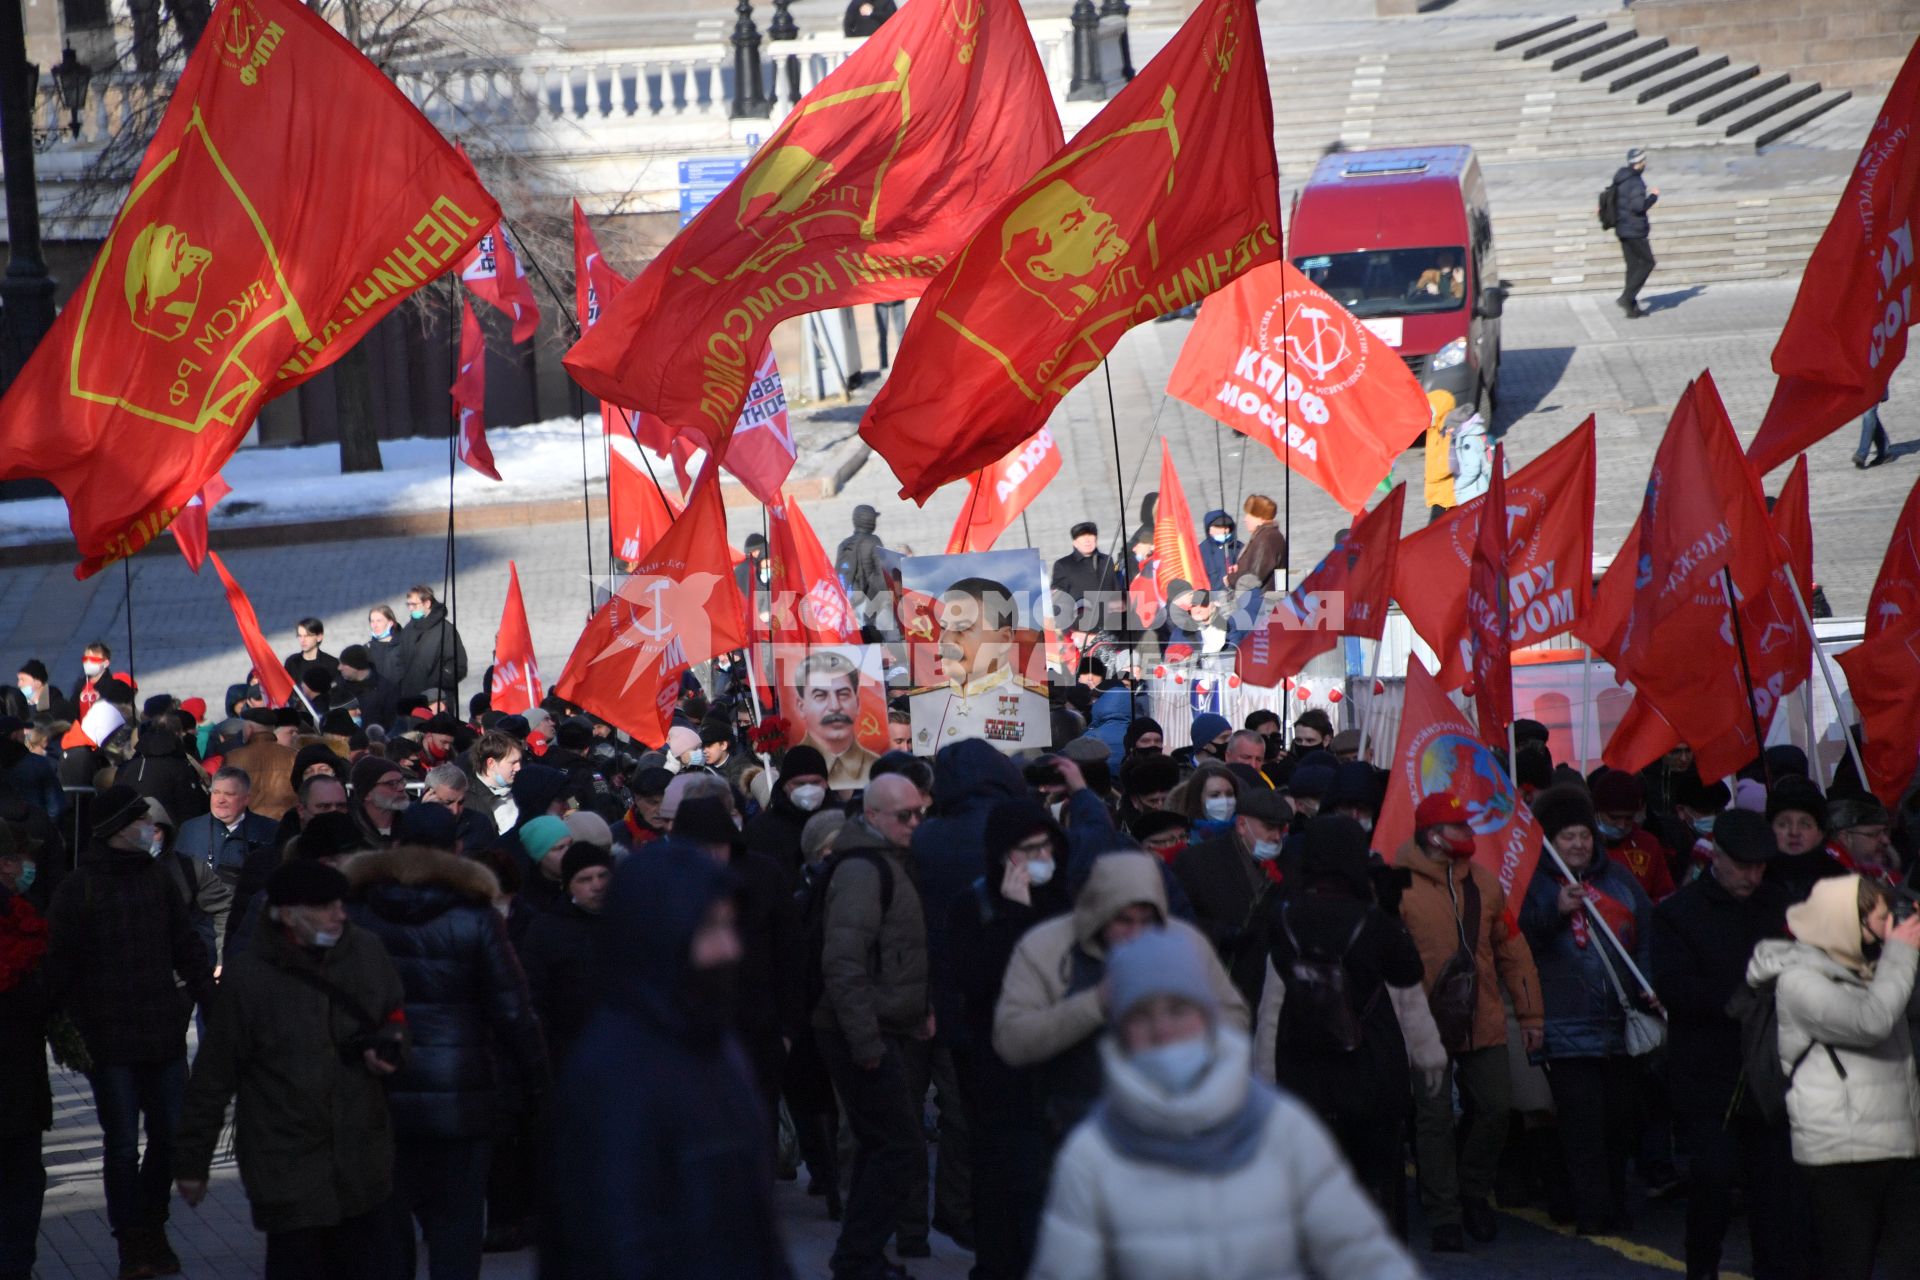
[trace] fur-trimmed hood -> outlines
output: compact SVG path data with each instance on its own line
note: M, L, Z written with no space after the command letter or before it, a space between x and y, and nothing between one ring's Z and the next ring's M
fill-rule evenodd
M379 915L393 920L418 921L432 918L457 905L472 905L490 909L500 890L494 873L482 863L423 846L397 846L358 853L344 865L352 900L367 902Z

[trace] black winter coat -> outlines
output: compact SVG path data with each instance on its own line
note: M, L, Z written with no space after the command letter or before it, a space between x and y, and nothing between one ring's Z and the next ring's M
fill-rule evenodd
M737 928L742 944L738 1001L738 1027L750 1055L763 1071L770 1065L777 1071L781 1035L795 1036L806 1026L802 987L804 952L801 923L791 881L774 860L751 852L735 853L729 867L736 882Z
M50 1130L53 1118L46 1049L47 999L43 970L43 962L34 964L9 982L0 976L0 1023L0 1080L7 1083L0 1090L0 1136ZM43 946L47 940L44 921L31 905L0 887L0 947L20 946L34 930Z
M1088 632L1117 631L1123 626L1124 590L1111 556L1097 549L1090 555L1083 555L1077 549L1052 564L1050 584L1052 591L1070 598L1074 602L1075 610L1069 625L1072 629Z
M187 820L209 812L208 785L205 775L187 756L182 748L178 734L169 729L154 727L141 732L133 757L116 772L115 783L131 786L141 796L159 801L178 830Z
M797 886L802 862L801 837L806 821L814 815L801 810L791 800L784 787L776 785L768 807L746 823L743 834L748 849L774 861L787 876L789 888Z
M1069 910L1072 904L1057 871L1055 880L1030 894L1030 905L1007 900L999 888L1005 872L1004 858L993 862L966 894L952 903L948 920L950 963L962 1010L962 1034L957 1037L955 1060L964 1095L983 1126L1047 1133L1047 1118L1039 1101L1034 1069L1009 1066L992 1048L992 1025L1005 973L1017 943L1033 926Z
M496 1040L512 1058L527 1089L541 1093L548 1080L546 1053L523 973L492 902L498 885L484 865L427 848L401 846L358 854L347 865L350 919L380 938L401 977L413 1046L406 1065L392 1080L390 1094L396 1132L446 1138L476 1138L490 1135L506 1099L499 1097L502 1071L494 1059Z
M602 918L569 902L554 911L535 913L517 950L525 970L533 1004L541 1023L551 1061L557 1071L564 1063L595 1005L593 947Z
M1650 230L1650 222L1647 213L1659 197L1649 192L1641 173L1629 166L1623 166L1614 176L1616 211L1615 233L1620 239L1648 237Z
M398 688L404 664L403 628L396 623L387 640L369 639L366 644L374 675L391 688Z
M1242 845L1231 827L1218 837L1184 849L1172 864L1173 873L1193 905L1194 922L1212 943L1221 962L1252 1009L1258 1010L1267 956L1267 904L1280 898L1279 887L1270 881Z
M1725 1013L1727 1002L1746 980L1747 964L1758 941L1786 937L1785 912L1790 900L1782 887L1765 882L1744 902L1730 894L1708 872L1653 907L1650 980L1668 1013L1667 1067L1673 1107L1679 1114L1720 1116L1725 1113L1742 1067L1740 1025Z
M331 707L344 707L350 699L359 707L362 726L388 727L397 716L398 690L392 682L383 678L378 671L372 671L365 680L358 681L338 679L330 691L329 700Z
M163 1064L185 1055L186 1023L195 1001L205 1007L213 993L211 959L189 917L189 908L164 868L145 852L118 850L97 842L84 852L77 868L56 891L49 915L50 945L44 968L51 1001L70 1015L96 1065Z
M688 845L665 841L624 862L615 873L598 938L602 999L571 1055L555 1090L541 1220L541 1280L787 1280L791 1275L774 1213L772 1133L741 1049L712 1000L699 994L690 963L691 942L708 909L732 890L724 871Z
M399 698L417 696L428 690L453 691L468 673L468 657L461 638L448 619L445 606L437 601L429 609L425 618L408 621L399 634L399 674L395 682Z

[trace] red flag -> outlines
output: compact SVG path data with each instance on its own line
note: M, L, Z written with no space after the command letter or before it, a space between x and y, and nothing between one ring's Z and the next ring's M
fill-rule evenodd
M515 344L529 341L536 333L540 317L537 301L525 268L507 236L505 225L501 221L480 239L460 266L462 281L473 294L513 319L511 339Z
M261 631L254 609L245 592L229 572L217 553L208 551L207 555L222 583L257 681L274 707L285 705L294 695L294 681Z
M1662 621L1697 595L1706 595L1723 569L1730 571L1736 594L1760 593L1777 562L1776 545L1756 475L1746 462L1710 374L1704 372L1682 394L1651 468L1639 526L1633 599L1618 636L1613 639L1616 666L1638 669L1650 662L1671 659L1672 650L1657 654L1652 643Z
M923 503L939 486L988 465L1046 423L1055 404L1100 363L1129 328L1199 300L1280 253L1280 215L1269 87L1253 0L1205 0L1158 55L1062 150L994 208L956 259L934 280L902 339L893 372L868 409L859 432L901 478L901 495ZM956 423L955 405L967 406L965 420Z
M770 638L779 645L860 643L861 627L834 566L794 498L786 497L768 507L768 533L773 614Z
M1774 503L1771 515L1772 526L1781 539L1785 562L1791 568L1794 581L1810 611L1812 602L1813 540L1807 458L1802 453Z
M495 643L490 701L492 709L507 714L521 714L540 704L543 696L541 680L515 565L510 559L508 590Z
M1250 684L1269 687L1300 671L1311 658L1334 647L1341 634L1379 640L1383 633L1394 576L1406 488L1402 483L1376 508L1356 522L1346 540L1326 556L1289 595L1272 604L1268 616L1242 641L1237 658L1237 673Z
M173 88L164 116L93 267L0 404L0 478L45 477L66 496L84 577L146 545L219 470L249 430L263 400L288 391L334 361L395 305L460 261L500 213L469 165L383 74L314 12L295 0L220 0L206 29L220 36L200 42Z
M778 322L807 312L913 297L962 245L984 214L1060 147L1058 115L1023 13L1015 0L982 0L969 4L906 5L797 105L737 176L606 310L605 322L584 335L564 362L589 393L649 412L722 445L746 401L759 350Z
M1279 460L1328 493L1344 510L1357 515L1392 470L1396 457L1429 427L1433 411L1417 379L1399 356L1289 262L1284 259L1255 268L1207 301L1184 343L1166 391L1242 434L1265 442Z
M1807 265L1792 311L1772 354L1772 366L1779 378L1769 409L1748 452L1757 472L1763 474L1875 406L1885 394L1891 374L1904 358L1913 315L1915 274L1914 221L1920 210L1920 153L1914 142L1915 121L1920 119L1920 45L1909 54L1882 107L1829 224Z
M969 489L946 547L947 555L989 550L1002 532L1016 519L1061 470L1061 454L1049 429L1043 428L991 466L968 477Z
M170 527L176 542L192 571L197 574L202 566L208 549L210 510L232 490L221 475L216 474L184 507Z
M458 424L457 450L460 460L477 472L498 482L502 479L497 470L486 436L484 419L485 343L480 323L470 307L463 298L461 337L458 371L451 391Z
M611 466L609 472L609 514L618 559L631 565L658 543L680 510L650 476L645 474L616 447L611 450Z
M790 427L787 396L770 346L764 350L731 438L722 442L722 465L760 501L768 505L779 501L781 490L796 461L796 450Z
M630 282L612 269L601 252L595 236L579 203L576 199L573 203L573 227L575 267L576 317L582 334L595 327L608 304ZM665 454L671 439L672 431L657 419L650 419L659 429L643 431L639 415L602 400L601 407L604 434L625 435L657 454Z
M1507 479L1510 648L1528 648L1569 630L1587 613L1590 601L1595 480L1594 419L1590 416L1580 427ZM1485 494L1453 509L1402 541L1397 554L1393 596L1419 635L1431 646L1441 661L1437 677L1443 689L1456 688L1466 680L1468 569L1480 511L1490 500Z
M1163 435L1160 489L1153 532L1155 573L1162 600L1170 599L1178 594L1173 584L1182 583L1192 589L1209 590L1211 584L1199 551L1193 520L1166 439Z
M1869 602L1862 642L1836 658L1847 674L1849 690L1864 731L1862 758L1872 791L1890 806L1900 802L1920 760L1920 483L1910 493L1894 530Z
M1513 911L1530 883L1544 843L1542 829L1506 774L1503 754L1489 750L1439 687L1417 657L1408 663L1402 716L1395 755L1373 847L1392 859L1414 836L1414 816L1419 802L1429 795L1450 791L1464 802L1477 843L1473 860L1496 875Z
M1476 712L1482 739L1497 752L1504 748L1506 728L1513 720L1512 678L1508 642L1511 627L1508 588L1508 507L1504 471L1504 444L1495 445L1490 486L1478 518L1478 529L1470 564L1467 592L1468 637Z
M583 630L554 689L557 695L615 725L648 745L663 744L678 696L680 677L692 666L746 645L746 608L734 580L725 539L725 517L719 494L717 470L707 469L691 496L685 518L675 520L664 538L647 553Z

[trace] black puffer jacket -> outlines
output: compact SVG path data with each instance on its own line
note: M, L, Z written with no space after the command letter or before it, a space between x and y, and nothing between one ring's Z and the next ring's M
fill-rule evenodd
M171 729L155 725L140 732L133 757L116 772L115 782L131 787L143 797L158 800L177 828L188 820L209 812L208 784L204 774L185 754L178 734Z
M423 619L409 620L399 634L399 674L396 681L399 698L417 696L428 690L452 691L468 673L468 658L461 638L450 622L444 605L436 601Z
M797 884L803 860L800 841L805 824L814 814L802 810L791 800L784 786L776 784L768 807L746 823L743 834L748 849L775 862L785 874L790 888Z
M498 884L484 865L424 847L400 846L359 854L347 864L350 919L380 938L401 976L413 1046L405 1068L393 1078L390 1094L396 1132L447 1138L478 1138L492 1134L501 1101L497 1094L504 1074L494 1061L495 1041L513 1058L526 1089L543 1092L548 1078L545 1050L524 975L508 941L505 923L492 907Z
M555 910L535 914L518 949L556 1073L560 1068L593 1009L597 986L593 973L595 937L600 927L601 918L569 901Z
M1614 177L1616 208L1615 234L1622 239L1648 237L1650 230L1650 222L1647 213L1659 197L1649 192L1641 173L1630 166L1623 166Z

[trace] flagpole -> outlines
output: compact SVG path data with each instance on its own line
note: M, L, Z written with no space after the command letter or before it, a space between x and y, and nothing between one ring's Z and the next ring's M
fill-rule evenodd
M1816 723L1812 684L1810 679L1801 684L1801 701L1808 739L1808 757L1815 771L1814 777L1824 793L1831 788L1832 775L1822 766L1818 751L1819 739Z
M1819 666L1833 702L1844 740L1862 786L1868 785L1868 777L1831 669L1830 660L1821 645L1803 595L1790 565L1783 565L1796 608L1807 631L1816 661ZM1811 710L1809 711L1810 747L1817 745L1817 739L1812 738Z
M1023 535L1026 545L1029 549L1033 549L1033 544L1030 527L1025 509L1023 508L1020 514L1023 530Z
M1639 968L1592 900L1588 898L1582 901L1589 917L1606 939L1612 943L1643 994L1651 998L1657 998L1649 981ZM1578 883L1578 879L1568 867L1550 840L1544 843L1544 850L1569 885Z
M459 429L459 406L452 400L451 387L458 379L462 322L464 318L457 277L449 277L449 296L448 343L450 371L453 375L449 393L449 475L446 544L444 549L442 595L451 620L455 547L455 490ZM440 674L444 672L447 627L441 627L438 634L435 683L437 690Z
M1109 361L1103 359L1102 364L1108 398L1110 431L1114 451L1118 504L1118 537L1123 540L1126 536L1127 502L1123 462L1117 424L1117 414ZM1130 620L1123 608L1121 612L1121 646L1128 651L1127 670L1134 666L1130 629ZM1119 559L1115 557L1116 578ZM1120 549L1125 550L1123 543Z
M1591 647L1583 642L1582 707L1582 719L1579 735L1578 750L1580 761L1580 771L1583 777L1588 773L1589 762L1588 743L1589 730L1594 727L1594 719L1591 687L1593 656Z
M1367 689L1367 711L1363 719L1356 759L1366 762L1368 742L1378 710L1378 675L1381 659L1385 647L1384 628L1381 638L1376 642L1370 665Z
M122 558L127 635L127 650L126 665L128 677L135 679L137 689L137 672L135 662L135 639L130 564L131 554Z
M1517 737L1514 722L1510 719L1507 726L1507 753L1509 769L1509 783L1517 788Z
M583 530L586 550L587 576L590 600L589 615L596 603L593 594L593 541L591 524L588 440L584 417L583 397L578 384L573 384L571 394L573 398L580 438L581 452L582 499ZM609 580L612 575L612 541L613 533L609 513Z
M1744 631L1729 567L1723 566L1722 573L1724 591L1729 610L1744 683L1746 700L1756 745L1756 756L1761 761L1764 780L1770 789L1772 782L1770 767L1766 764L1766 745L1758 711L1753 699L1753 681L1749 662L1744 643Z

